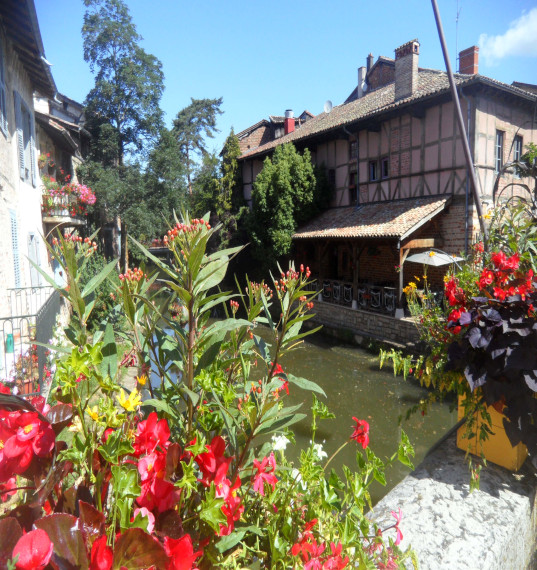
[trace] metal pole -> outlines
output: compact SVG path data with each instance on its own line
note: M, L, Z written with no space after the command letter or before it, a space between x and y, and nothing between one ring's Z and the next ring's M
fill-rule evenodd
M436 0L431 0L437 27L446 67L446 69L457 114L457 119L467 165L468 171L470 175L472 186L472 191L480 225L486 248L488 241L488 233L483 216L483 212L478 187L477 180L462 115L461 107L451 67L439 12Z

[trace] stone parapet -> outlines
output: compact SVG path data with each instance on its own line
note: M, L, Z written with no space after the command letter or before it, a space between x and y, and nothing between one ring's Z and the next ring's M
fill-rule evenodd
M469 486L470 475L464 452L456 448L456 435L454 431L430 453L419 466L380 501L369 516L384 529L395 522L390 513L401 509L403 517L400 527L404 537L401 547L411 546L416 553L420 569L470 570L517 570L535 568L533 556L535 551L537 514L535 506L537 479L528 461L517 474L489 463L481 472L479 490L470 493Z

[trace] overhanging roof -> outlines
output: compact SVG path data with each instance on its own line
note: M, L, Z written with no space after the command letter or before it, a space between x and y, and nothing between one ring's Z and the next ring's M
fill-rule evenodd
M362 128L373 121L383 120L392 113L405 112L410 106L428 101L440 96L450 96L450 87L446 72L420 68L418 76L418 87L411 96L399 100L395 100L395 86L394 82L368 92L362 97L335 107L328 113L322 113L307 121L300 128L282 137L245 152L239 157L239 161L270 153L275 147L285 143L303 141L304 145L310 139L336 131L342 128ZM481 75L454 74L454 79L458 87L482 86L515 96L522 100L526 100L534 104L537 102L537 95L515 86L509 85Z
M36 120L52 139L64 149L74 153L78 149L79 145L72 137L68 129L61 125L59 121L55 120L55 118L49 115L37 112L35 112L35 116Z
M357 207L353 206L328 210L302 227L293 235L293 239L331 239L354 238L393 238L403 240L409 236L443 210L451 198L448 194L431 197L426 197L371 203Z
M36 91L53 98L57 90L49 66L44 59L44 50L35 8L33 0L0 0L0 18L3 23L5 32L9 38Z

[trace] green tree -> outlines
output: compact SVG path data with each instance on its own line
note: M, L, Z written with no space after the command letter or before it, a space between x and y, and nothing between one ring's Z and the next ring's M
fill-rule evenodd
M159 60L138 45L142 38L137 32L126 4L121 0L83 0L87 9L82 30L84 46L84 58L95 75L95 85L86 98L86 112L94 139L92 159L106 168L119 167L116 175L91 167L90 172L104 176L101 182L95 178L88 180L95 188L100 187L98 199L113 209L108 214L115 213L121 217L121 266L125 269L127 262L127 231L126 220L129 207L132 203L133 194L117 193L123 177L132 174L132 170L124 168L126 155L133 161L137 158L145 158L145 154L153 145L162 126L162 113L160 101L164 87L162 66ZM119 178L116 185L108 186L102 182L114 178L117 174Z
M237 160L241 153L239 141L232 128L230 133L225 142L221 155L221 176L220 183L221 189L219 201L219 211L216 212L220 215L225 212L238 212L244 204L242 192L242 179L239 165Z
M195 164L194 160L196 155L203 157L208 154L205 141L205 137L214 138L214 134L219 131L216 127L217 115L222 114L220 107L222 103L222 98L214 99L197 99L191 98L191 104L186 107L178 113L174 123L173 131L179 144L184 157L185 162L189 193L192 194L193 188L192 181Z
M201 217L210 211L215 217L218 206L220 189L219 171L220 161L217 155L213 153L208 153L202 157L202 162L192 183L193 191L190 197L191 210L195 216ZM217 221L213 218L212 222Z
M308 148L301 155L291 142L277 147L271 159L266 157L262 170L255 180L252 195L253 206L248 225L253 249L253 255L264 269L274 267L279 258L290 253L293 234L299 225L312 217L325 205L329 197L326 184L322 183L322 178L316 174Z

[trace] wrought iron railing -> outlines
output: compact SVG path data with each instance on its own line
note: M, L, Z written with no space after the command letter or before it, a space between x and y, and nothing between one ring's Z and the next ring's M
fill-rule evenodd
M31 395L40 392L46 372L46 348L36 343L48 344L54 329L56 318L60 310L60 294L51 287L32 287L8 290L10 298L10 316L0 317L0 380L13 388L15 393Z
M84 216L86 215L86 206L81 201L78 196L72 194L60 195L56 195L44 194L42 200L42 210L43 216L50 217L68 217L77 219L81 221L85 220Z

